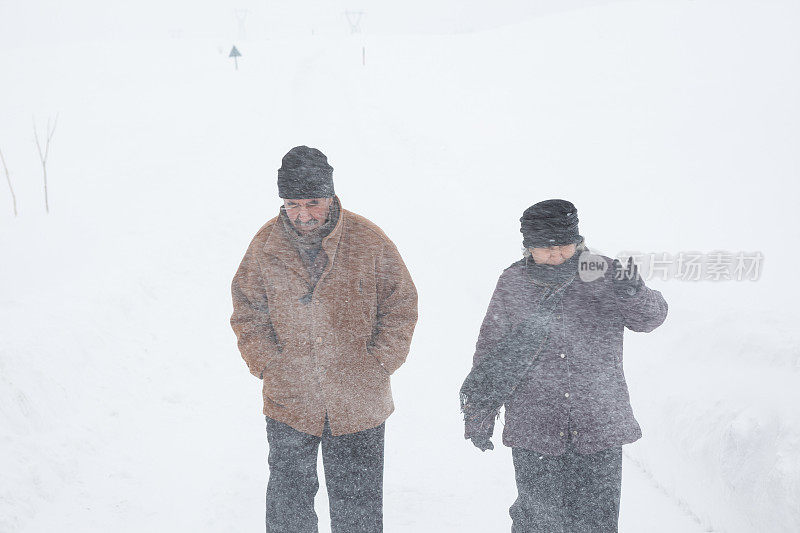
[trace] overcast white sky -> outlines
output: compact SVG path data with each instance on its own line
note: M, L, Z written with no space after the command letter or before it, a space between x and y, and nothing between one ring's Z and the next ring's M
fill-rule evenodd
M490 3L483 0L394 0L390 1L360 0L137 0L0 0L0 46L7 50L13 47L86 40L155 39L175 37L241 40L235 9L247 10L245 21L246 38L259 39L288 34L348 34L344 10L366 12L361 25L364 33L449 33L471 31L517 22L526 18L564 10L609 3L615 0L497 0Z

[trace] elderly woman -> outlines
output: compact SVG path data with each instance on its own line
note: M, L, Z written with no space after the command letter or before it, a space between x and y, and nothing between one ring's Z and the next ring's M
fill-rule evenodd
M660 293L646 287L631 259L625 268L616 260L589 254L579 233L576 207L566 200L546 200L527 208L520 221L526 255L501 274L479 333L472 369L461 390L461 403L465 418L465 437L481 450L494 449L490 439L499 407L505 405L504 444L512 448L518 496L511 508L512 532L617 532L621 486L621 445L639 440L642 431L633 415L622 365L623 329L649 333L665 320L668 306Z

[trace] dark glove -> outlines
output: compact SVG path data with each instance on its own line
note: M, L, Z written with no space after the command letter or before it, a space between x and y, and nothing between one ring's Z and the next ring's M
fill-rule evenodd
M494 446L489 437L479 436L470 437L471 443L482 451L493 450Z
M614 288L617 293L624 296L633 296L640 290L643 285L643 280L639 274L638 267L633 261L633 257L630 257L627 264L627 268L623 269L621 262L617 259L613 259L613 278Z

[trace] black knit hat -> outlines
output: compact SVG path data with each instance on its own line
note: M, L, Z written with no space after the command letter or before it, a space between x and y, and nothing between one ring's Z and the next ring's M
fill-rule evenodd
M539 202L526 209L520 219L523 238L523 244L526 248L555 246L578 243L583 239L578 230L578 223L577 210L571 202L559 199L553 199Z
M326 156L319 150L305 146L298 146L291 149L282 159L282 165L278 172L278 180L279 198L288 199L330 198L335 195L332 177L333 168L328 164Z

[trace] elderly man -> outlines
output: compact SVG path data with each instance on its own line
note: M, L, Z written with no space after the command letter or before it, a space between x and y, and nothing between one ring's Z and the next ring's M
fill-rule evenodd
M320 442L330 506L332 532L382 532L383 455L385 421L394 409L389 376L405 362L417 318L417 291L396 247L373 222L342 208L334 190L331 167L322 151L301 145L287 152L278 171L278 195L285 201L278 216L267 222L255 235L232 282L233 312L231 320L241 354L251 373L263 381L263 411L266 416L270 474L266 498L266 532L304 533L318 531L313 499L318 489L317 455Z

